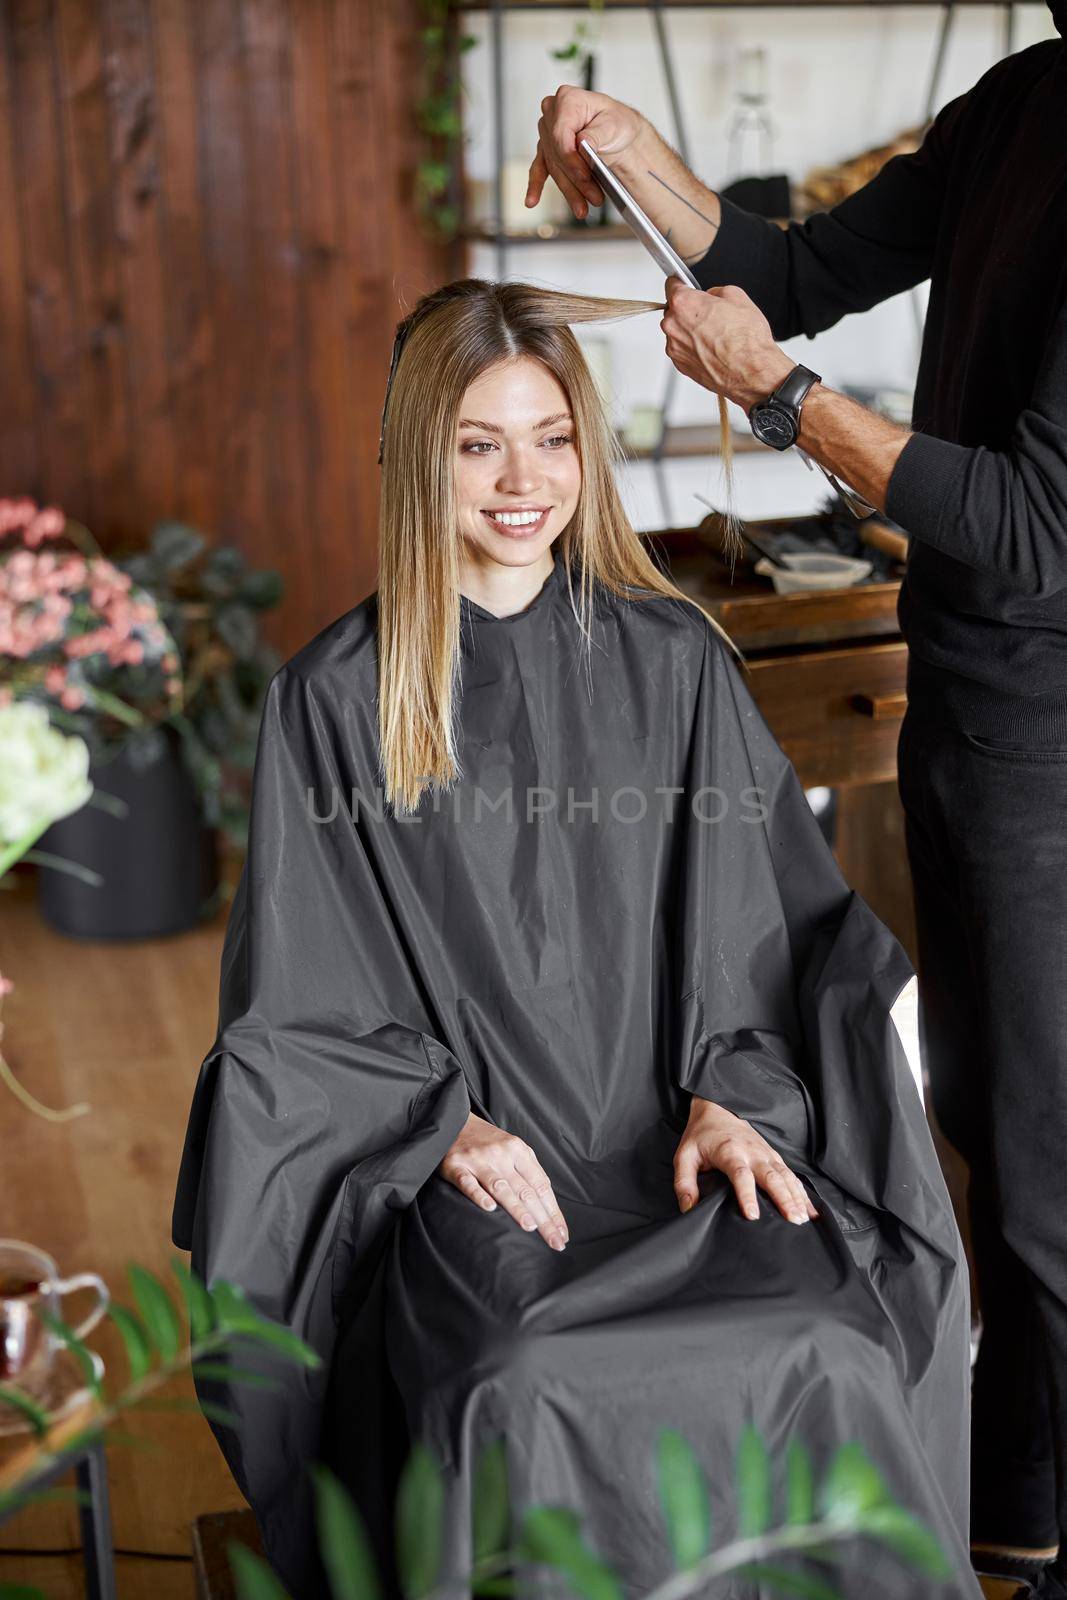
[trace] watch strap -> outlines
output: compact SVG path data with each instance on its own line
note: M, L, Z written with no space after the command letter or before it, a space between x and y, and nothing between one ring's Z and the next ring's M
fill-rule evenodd
M816 383L821 381L821 375L798 363L779 385L769 399L778 402L790 410L795 416L799 416L799 409L810 388Z

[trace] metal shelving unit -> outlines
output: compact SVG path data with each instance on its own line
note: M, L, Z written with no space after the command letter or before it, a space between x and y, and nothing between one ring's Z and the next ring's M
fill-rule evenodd
M583 9L572 0L452 0L455 15L486 13L489 19L494 147L494 219L491 227L463 223L459 236L466 242L490 243L495 246L497 278L506 277L508 249L550 243L633 240L630 230L623 223L506 230L503 226L505 20L507 13L572 11ZM649 12L673 123L675 146L686 165L693 168L665 15L669 11L788 8L802 9L855 7L859 5L937 7L941 13L925 105L925 121L932 119L955 13L959 7L986 4L986 0L840 0L601 0L603 11ZM673 522L663 465L667 459L720 454L719 429L712 427L675 427L667 421L678 375L673 367L667 372L661 411L662 423L658 442L648 450L630 450L632 457L652 462L665 525ZM1015 3L1011 0L1002 7L1004 15L1003 49L1006 55L1014 48ZM744 433L734 435L734 451L760 451L763 447ZM457 187L465 207L464 188L460 172Z

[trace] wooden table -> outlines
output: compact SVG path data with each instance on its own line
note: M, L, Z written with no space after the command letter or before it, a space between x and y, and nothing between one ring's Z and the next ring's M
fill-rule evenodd
M749 688L779 743L792 761L805 787L826 786L837 788L895 781L897 740L906 705L905 684L907 653L896 618L900 581L869 582L849 588L777 596L767 579L756 576L750 565L739 563L734 578L717 553L711 533L673 528L652 536L676 584L700 603L720 623L746 658ZM760 524L765 529L786 524Z

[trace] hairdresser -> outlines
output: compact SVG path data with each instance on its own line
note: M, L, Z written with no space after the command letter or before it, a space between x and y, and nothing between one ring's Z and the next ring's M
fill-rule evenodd
M1045 1600L1067 1596L1067 43L1041 42L1000 62L935 117L917 153L893 157L867 185L830 210L782 229L718 196L698 180L637 110L570 85L543 99L527 203L535 204L551 175L580 219L605 198L575 147L586 136L692 268L705 293L668 278L663 322L668 355L683 374L750 411L777 393L778 447L794 442L911 534L898 618L909 648L908 705L899 747L899 778L916 903L924 1051L938 1123L969 1164L972 1246L984 1324L972 1400L972 1553L976 1567L1028 1578ZM825 329L929 278L931 286L910 431L834 391L782 350L780 342ZM1067 28L1067 3L1050 6L1058 32Z

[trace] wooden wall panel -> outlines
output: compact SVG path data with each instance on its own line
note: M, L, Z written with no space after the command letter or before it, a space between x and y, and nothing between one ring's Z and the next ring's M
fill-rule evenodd
M462 271L461 255L425 238L410 200L420 147L409 98L418 78L419 5L413 0L383 6L371 0L5 0L0 9L0 387L0 494L29 493L87 522L108 549L144 537L156 520L179 517L283 570L288 595L271 634L288 652L375 586L378 501L377 432L394 323L424 290Z

